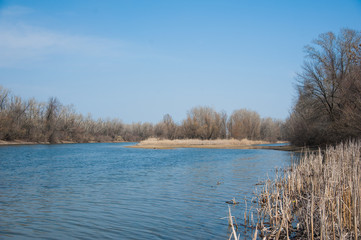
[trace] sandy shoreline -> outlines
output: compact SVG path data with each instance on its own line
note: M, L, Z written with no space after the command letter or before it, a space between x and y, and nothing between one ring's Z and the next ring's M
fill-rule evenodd
M129 148L155 149L164 149L187 148L196 148L219 149L272 149L277 150L292 151L296 149L292 146L287 145L283 146L264 146L259 144L272 144L271 142L263 141L254 141L245 139L241 140L231 139L204 140L192 139L178 139L174 140L160 139L151 138L140 142L138 144L131 146L126 146ZM283 142L277 142L280 143L285 143Z

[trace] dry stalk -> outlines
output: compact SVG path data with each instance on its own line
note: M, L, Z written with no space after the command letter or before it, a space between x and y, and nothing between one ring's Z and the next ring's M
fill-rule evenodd
M234 226L233 219L234 218L231 214L231 211L229 206L228 205L229 211L228 220L229 228L230 226L232 231L229 239L229 240L232 239L232 235L234 238L234 240L239 240L239 237L237 235L236 230Z

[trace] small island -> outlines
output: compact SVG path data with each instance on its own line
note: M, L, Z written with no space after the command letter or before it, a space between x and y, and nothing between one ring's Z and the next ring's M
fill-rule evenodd
M149 139L141 141L137 145L127 146L130 148L156 149L164 149L187 148L195 148L218 149L272 149L277 150L294 151L298 149L293 146L284 143L288 142L282 141L272 142L260 140L252 140L244 139L240 140L236 139L216 139L212 140L190 139L173 139L175 140L153 138L149 138Z

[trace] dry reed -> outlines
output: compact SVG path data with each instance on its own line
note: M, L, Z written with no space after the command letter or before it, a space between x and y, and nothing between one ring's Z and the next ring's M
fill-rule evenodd
M229 206L228 209L229 207L228 222L229 226L231 229L231 233L229 239L230 240L231 240L233 236L234 240L239 240L240 235L237 235L237 230L236 232L237 224L233 222L235 222L235 220L234 216L231 215L231 211ZM236 229L235 227L236 225Z
M355 142L351 141L334 147L329 147L323 151L304 153L299 162L288 169L279 172L274 180L266 181L261 193L257 195L257 208L258 220L257 227L259 235L262 239L356 239L360 236L361 202L361 183L361 166L360 153L361 141Z
M190 139L176 139L172 140L166 139L150 138L140 142L136 145L131 147L140 148L239 148L256 145L270 143L270 142L255 140L241 139L243 140L231 139L216 139L212 140Z

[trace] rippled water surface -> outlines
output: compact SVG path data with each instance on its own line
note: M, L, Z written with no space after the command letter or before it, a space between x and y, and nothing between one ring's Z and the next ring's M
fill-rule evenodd
M0 147L0 239L14 238L80 239L228 239L229 233L227 220L222 218L227 216L228 208L226 202L234 197L242 203L233 207L232 212L241 223L244 206L242 199L251 198L257 182L273 174L275 168L291 164L291 155L287 152L268 150L179 149L169 150L153 150L125 148L129 143L113 144L83 144L16 146Z

